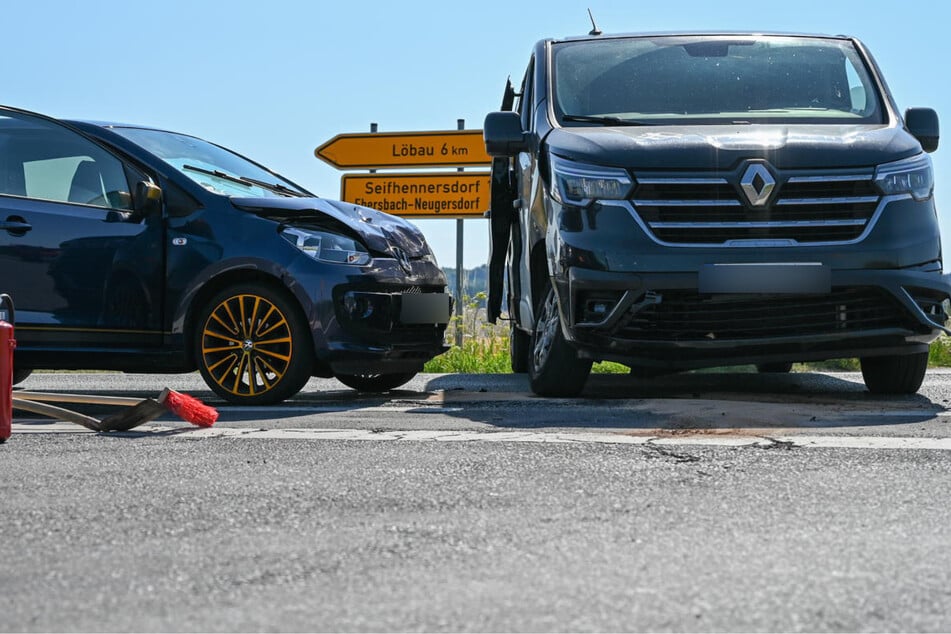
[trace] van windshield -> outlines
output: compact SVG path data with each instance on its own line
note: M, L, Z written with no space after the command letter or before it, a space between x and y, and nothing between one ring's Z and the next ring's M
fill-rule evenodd
M614 38L555 43L552 48L552 101L557 119L561 125L686 124L761 123L827 123L882 124L886 119L879 92L860 54L849 40L828 38L768 36L735 37L727 36L679 36Z

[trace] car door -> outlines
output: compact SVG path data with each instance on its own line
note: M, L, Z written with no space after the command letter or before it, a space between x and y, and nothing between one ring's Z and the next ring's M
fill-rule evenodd
M164 279L163 224L161 216L138 218L133 209L134 184L146 176L79 132L49 118L0 107L0 292L10 293L16 306L18 347L22 349L131 348L157 346L162 344L162 303Z

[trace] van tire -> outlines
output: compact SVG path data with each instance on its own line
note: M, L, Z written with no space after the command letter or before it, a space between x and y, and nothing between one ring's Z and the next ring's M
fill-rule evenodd
M564 337L556 294L549 282L542 302L536 312L536 320L531 339L528 369L531 389L537 395L551 397L574 397L581 393L591 371L592 361L579 358L576 350L568 344Z
M929 353L925 351L906 355L895 355L860 358L862 375L866 386L872 394L913 394L917 392L922 383L928 367Z

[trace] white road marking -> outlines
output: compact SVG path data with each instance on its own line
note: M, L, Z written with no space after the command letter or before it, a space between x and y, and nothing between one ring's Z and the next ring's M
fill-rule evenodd
M711 433L707 430L678 430L675 436L664 430L638 430L636 436L628 433L527 431L471 431L431 430L379 431L360 429L326 429L300 428L262 429L219 426L208 428L148 424L129 432L114 435L155 436L161 434L179 439L202 440L216 438L254 440L258 439L323 441L436 442L568 443L716 447L774 446L778 445L805 448L869 449L888 450L951 450L951 438L870 436L802 435L745 435L741 433ZM55 422L51 423L13 423L13 439L19 434L54 433L69 433L90 434L94 433L75 424Z

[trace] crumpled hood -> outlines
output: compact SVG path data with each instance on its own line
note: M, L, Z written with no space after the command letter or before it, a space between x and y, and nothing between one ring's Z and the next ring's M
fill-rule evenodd
M662 169L731 170L741 161L753 158L765 159L779 169L821 169L867 167L911 156L921 152L920 144L902 128L861 125L758 125L615 127L575 127L554 129L545 140L551 153L577 161L636 169Z
M371 250L381 253L391 253L391 246L399 247L411 258L423 256L432 253L423 235L416 226L401 218L369 208L343 202L319 198L234 198L230 200L236 208L292 225L314 224L314 216L326 216L338 221L356 232Z

